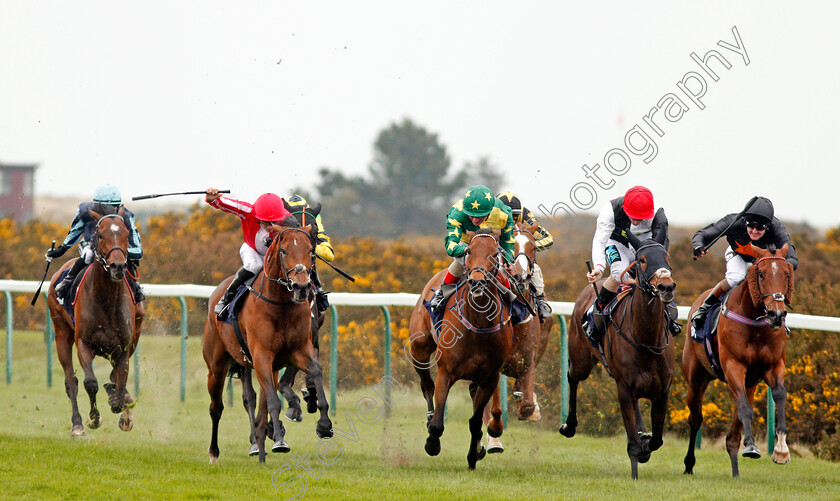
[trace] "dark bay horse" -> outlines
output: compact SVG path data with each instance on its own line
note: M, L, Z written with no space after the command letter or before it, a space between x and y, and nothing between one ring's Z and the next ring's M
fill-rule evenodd
M676 284L672 277L667 250L664 246L664 233L661 241L649 240L642 242L630 233L630 243L636 251L636 261L631 265L635 270L635 285L631 293L614 307L604 340L604 360L598 349L591 347L580 321L596 297L592 285L585 287L576 300L569 332L569 382L570 386L569 415L566 422L560 426L559 432L566 437L574 436L577 424L576 407L576 395L579 382L588 378L595 363L599 360L605 363L608 371L616 382L618 397L628 441L627 452L631 462L632 479L638 479L638 463L647 463L652 452L661 447L669 394L675 362L674 348L670 338L665 315L665 305L673 301ZM646 434L638 402L641 397L651 401L652 434Z
M787 392L784 386L786 331L784 321L794 288L794 267L784 260L788 250L787 243L780 249L762 249L750 244L757 260L748 269L746 279L732 290L725 305L725 313L721 315L716 333L711 340L711 345L718 356L725 380L735 401L735 407L726 439L726 447L730 457L733 478L739 477L738 456L742 427L744 434L744 457L759 458L761 454L752 435L753 403L754 393L759 382L764 381L769 387L776 406L776 439L772 460L780 465L790 462L790 455L786 440L785 407ZM688 452L684 460L686 474L692 474L695 463L695 441L703 420L702 400L709 383L716 378L703 344L695 342L687 335L682 360L682 369L688 383L687 403L690 411L689 421L690 431ZM711 291L707 290L697 298L691 308L690 318Z
M513 388L514 396L521 395L517 411L517 418L521 420L538 421L541 417L534 390L536 375L536 368L546 349L553 324L553 317L548 317L542 321L535 315L530 321L514 326L513 351L503 365L502 375L515 378L515 383ZM531 280L533 275L536 256L536 240L534 235L539 227L536 223L530 227L519 223L514 232L514 273L509 277L520 299L530 304L536 310ZM499 438L487 435L487 453L503 452L503 447ZM483 415L485 424L489 424L490 414L490 403Z
M311 311L308 299L311 283L309 274L314 258L316 228L310 224L301 228L293 218L287 218L283 226L272 226L276 234L267 252L263 270L258 274L238 315L238 321L250 358L245 355L245 350L238 341L232 325L217 320L213 310L232 277L222 282L210 296L203 338L203 355L208 368L208 389L211 399L210 410L212 430L209 452L211 464L218 460L218 425L223 410L222 393L229 368L234 361L246 367L247 378L252 367L261 386L259 414L250 421L256 425L255 433L261 463L265 461L265 441L268 425L268 414L274 424L273 437L275 444L272 450L289 451L284 439L285 430L279 418L281 403L277 394L276 371L290 363L309 374L315 383L317 406L320 411L315 433L320 437L331 437L333 433L321 379L322 371L312 343ZM246 403L246 408L254 409L255 405ZM246 394L243 398L252 399L256 396Z
M80 364L84 372L84 387L90 399L89 428L96 429L102 424L96 401L98 382L93 370L93 357L99 356L109 360L112 366L109 383L104 385L109 396L108 403L113 413L121 413L118 424L123 431L132 430L134 417L129 409L135 403L126 388L130 358L137 346L144 314L143 302L135 305L127 280L127 258L129 230L123 218L125 212L121 207L118 212L104 215L91 211L90 214L96 222L96 230L92 243L96 260L83 273L73 307L73 319L58 302L54 288L62 271L72 266L75 260L70 260L52 277L48 293L48 304L55 331L55 341L59 360L64 370L66 391L72 406L72 436L86 435L77 404L78 384L72 361L72 348L75 343ZM64 301L74 301L69 292Z
M410 317L410 337L406 346L406 354L420 376L422 392L427 402L429 435L424 449L432 457L440 453L440 439L444 430L444 409L449 392L456 381L464 379L472 381L471 390L474 415L468 420L471 438L467 458L469 469L475 469L476 462L484 457L486 451L482 444L482 416L484 409L497 387L503 363L508 359L513 348L513 329L509 312L503 307L498 294L498 278L501 264L498 232L483 229L476 232L468 232L469 245L465 260L465 276L455 293L446 304L439 336L422 301L432 299L432 289L440 286L446 270L437 273L426 285ZM496 437L502 435L501 407L496 399L488 429L490 435ZM430 369L435 363L438 367L436 380L432 381Z

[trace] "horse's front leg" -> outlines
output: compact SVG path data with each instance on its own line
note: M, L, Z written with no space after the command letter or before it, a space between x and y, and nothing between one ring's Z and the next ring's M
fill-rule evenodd
M569 337L569 369L568 373L569 393L569 410L565 423L561 424L558 432L569 439L575 435L578 422L576 412L577 391L579 382L588 378L595 363L593 356L589 350L585 336L577 325L572 327Z
M474 470L476 465L477 461L483 459L486 453L485 449L481 443L483 422L482 418L485 408L497 389L499 377L498 372L495 377L486 382L482 385L478 385L473 398L473 414L469 421L469 427L471 438L470 445L467 456L468 465L470 470ZM488 427L488 433L492 436L498 437L502 434L501 410L497 399L498 393L494 398L495 407L491 412L494 416Z
M121 413L118 423L121 430L126 431L130 431L133 427L134 418L130 408L126 406L126 401L125 399L127 392L126 388L128 379L129 361L127 353L122 357L114 362L112 373L112 377L114 381L114 385L113 392L109 394L109 402L112 412L117 413Z
M250 428L249 441L251 445L249 451L249 456L258 455L259 449L256 438L256 416L255 416L257 401L256 394L252 382L252 370L247 367L242 371L241 378L243 405L249 418L249 424Z
M101 426L101 416L96 404L96 395L98 391L98 383L92 367L94 355L93 351L89 348L80 337L76 342L78 358L84 373L84 387L89 396L90 402L90 407L89 420L87 424L89 428L95 429Z
M631 476L633 480L638 479L638 463L644 463L648 461L650 457L650 450L642 441L638 431L637 415L639 414L638 404L638 400L633 394L632 389L621 383L617 382L618 392L618 397L628 442L627 447L627 452L631 462Z
M660 394L657 398L651 400L651 420L652 434L649 438L647 445L651 452L659 449L663 444L663 438L664 428L667 416L668 403L670 392L670 384Z
M280 392L288 404L288 408L284 415L294 422L302 422L302 411L300 405L300 399L296 394L293 387L295 378L298 369L291 364L286 366L284 373L279 379L278 388Z
M308 352L302 351L297 352L293 355L292 362L299 368L306 371L307 377L311 378L314 384L317 401L317 407L320 412L320 417L316 425L316 435L320 438L328 438L332 437L334 433L332 423L328 415L329 405L323 388L322 375L322 368L319 362L315 359L313 351Z
M523 420L538 421L540 418L534 391L536 367L533 347L528 353L521 362L524 366L525 371L521 388L523 394L517 413L517 420ZM535 324L538 321L534 320Z
M440 438L444 431L444 413L446 401L452 385L455 381L444 367L439 367L434 387L434 404L432 417L427 426L429 433L425 446L425 451L431 456L437 456L440 452Z
M78 381L76 377L73 365L72 354L73 338L74 334L71 328L61 319L59 315L52 315L55 332L55 343L59 361L64 371L65 379L65 390L71 404L71 436L83 436L85 433L77 403L78 387Z
M260 385L260 399L265 401L268 416L274 424L274 433L272 438L276 442L284 443L284 429L279 417L280 409L282 405L278 396L273 371L274 354L262 348L252 349L254 370ZM256 437L259 449L259 462L265 462L265 453L264 442L267 432L268 425L266 417L261 405L259 413Z
M771 390L776 409L776 432L774 449L771 458L775 464L786 464L790 462L790 453L786 441L787 432L785 418L785 414L787 391L783 384L784 368L784 363L780 362L766 377Z

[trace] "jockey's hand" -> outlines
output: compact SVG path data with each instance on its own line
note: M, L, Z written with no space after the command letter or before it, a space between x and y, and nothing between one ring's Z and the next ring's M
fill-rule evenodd
M602 277L603 273L603 272L600 268L596 267L592 272L587 273L587 279L590 283L594 283L595 282Z
M505 263L504 266L505 272L511 276L515 276L518 275L518 269L516 265L512 263Z
M46 258L51 259L59 257L63 255L67 251L69 247L63 244L56 248L51 249L46 252Z
M218 188L209 187L211 188L207 188L205 198L206 202L211 202L219 198L220 196Z
M697 247L693 249L693 254L696 259L705 255L707 251L702 248L704 247Z

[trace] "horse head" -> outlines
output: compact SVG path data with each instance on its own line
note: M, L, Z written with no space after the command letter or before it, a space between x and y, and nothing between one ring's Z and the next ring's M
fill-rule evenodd
M658 298L665 304L671 303L674 299L674 292L677 285L673 279L669 255L665 245L665 235L661 234L660 238L641 241L634 235L628 233L628 238L636 253L636 282L640 289Z
M501 232L488 229L480 229L475 232L467 232L469 243L465 256L465 265L467 281L471 295L475 298L484 295L489 285L495 281L499 272L500 260L498 240Z
M273 231L277 233L268 249L264 268L266 278L285 287L292 295L294 301L299 303L307 301L309 291L312 286L310 272L314 262L317 227L311 223L301 227L297 220L290 216L285 219L282 225L272 225ZM271 277L276 274L276 278Z
M124 280L128 262L127 254L129 231L124 220L124 208L120 207L117 212L104 215L90 209L89 214L96 223L95 232L92 244L94 249L94 258L109 274L112 281L117 282Z
M526 283L530 280L533 273L537 247L536 242L535 234L539 227L537 223L527 226L521 224L517 224L514 234L514 278L520 283Z
M772 246L765 250L751 244L752 249L756 256L756 260L753 266L749 267L747 274L747 281L750 293L754 306L763 308L765 312L764 317L774 329L781 327L787 314L786 306L790 304L794 287L794 272L792 264L784 260L789 248L787 242L780 250Z

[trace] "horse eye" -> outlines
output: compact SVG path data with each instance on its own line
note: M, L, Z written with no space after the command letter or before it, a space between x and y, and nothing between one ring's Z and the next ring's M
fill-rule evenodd
M757 274L759 279L764 278L764 275L760 270Z

